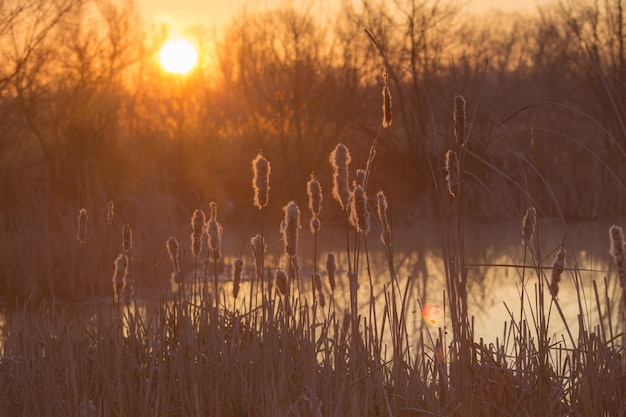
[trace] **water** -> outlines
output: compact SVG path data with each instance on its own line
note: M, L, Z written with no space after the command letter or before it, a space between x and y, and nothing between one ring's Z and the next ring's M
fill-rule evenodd
M463 250L467 269L469 314L473 319L476 340L482 338L488 342L502 341L505 322L511 320L518 321L520 316L522 283L526 290L524 294L526 317L532 327L532 313L537 311L536 290L539 280L535 266L539 261L549 268L562 242L567 250L566 267L579 269L564 272L558 298L565 320L561 318L546 288L545 301L546 311L550 312L550 331L556 339L568 338L566 328L570 329L575 340L578 330L578 316L581 310L589 328L599 322L593 282L597 283L602 310L606 312L606 297L611 298L614 310L619 305L621 294L618 288L615 266L608 253L609 244L608 229L613 223L626 224L625 218L620 221L611 220L568 223L567 227L556 221L541 221L538 228L538 253L533 255L521 245L520 223L516 221L493 223L472 222L465 225ZM393 263L401 292L408 291L406 298L406 319L409 332L418 333L426 328L434 333L451 328L444 298L445 274L443 227L435 221L425 221L409 225L397 226L393 236ZM349 288L347 274L346 238L342 228L326 226L317 238L317 268L324 276L326 299L335 303L338 314L349 305ZM391 291L391 278L384 247L373 230L368 236L367 251L361 242L359 269L359 303L363 317L371 321L370 298L374 295L378 324L382 319L385 302L384 291ZM300 285L292 284L292 290L311 300L310 276L313 270L314 241L310 232L303 228L299 241ZM223 246L226 266L232 263L234 254L242 253L249 272L252 261L248 247L241 253L242 237L254 235L243 228L225 228ZM268 252L265 266L287 268L279 235L273 231L267 236ZM232 287L226 268L220 285L231 307L242 308L250 289L244 281L237 304L231 297ZM331 294L325 274L325 260L329 250L335 254L338 268L336 292ZM0 307L0 339L4 339L4 332L12 304L6 301ZM139 289L138 301L145 304L155 300L154 291ZM185 275L192 276L194 272L187 266ZM350 237L352 262L354 242ZM550 269L542 273L550 280Z

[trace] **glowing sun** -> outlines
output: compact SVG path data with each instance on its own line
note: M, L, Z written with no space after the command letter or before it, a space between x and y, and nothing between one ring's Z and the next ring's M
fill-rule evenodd
M187 74L196 66L198 59L198 52L191 42L183 38L177 38L166 41L161 48L159 54L159 60L162 67L167 72L175 74Z

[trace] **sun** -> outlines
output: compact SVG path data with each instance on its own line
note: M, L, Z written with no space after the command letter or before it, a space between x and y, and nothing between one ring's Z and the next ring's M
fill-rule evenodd
M198 61L198 52L191 42L183 38L174 38L165 42L161 48L159 54L159 60L162 67L166 72L183 75L189 73L196 65Z

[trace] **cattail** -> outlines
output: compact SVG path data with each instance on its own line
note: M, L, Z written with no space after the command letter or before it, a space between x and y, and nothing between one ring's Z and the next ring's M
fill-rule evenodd
M321 204L323 199L320 182L315 178L314 174L311 174L311 178L307 184L307 192L309 199L309 208L312 213L312 217L310 223L310 229L313 234L317 233L320 229L321 224L318 218L321 211Z
M127 273L128 259L126 255L122 253L118 255L118 256L114 262L114 272L112 280L114 300L117 303L122 292L125 277Z
M334 292L336 285L335 277L336 267L335 258L333 253L328 253L326 263L326 268L328 276L330 288Z
M449 192L453 197L459 194L460 186L460 173L458 160L456 152L453 150L447 150L445 161L447 174L446 179Z
M221 224L217 222L217 204L214 202L210 202L210 219L206 225L206 229L208 237L208 241L209 247L213 254L214 261L220 260L221 256L221 248L222 228Z
M325 298L323 291L323 287L322 283L321 276L317 271L314 275L313 279L314 283L314 286L317 292L320 307L324 307L326 305Z
M382 128L389 128L392 123L392 98L389 86L388 77L388 69L386 66L383 71L383 87L382 91L383 101L382 109L383 113Z
M240 288L241 277L243 266L243 260L240 258L236 258L233 265L233 298L237 298Z
M347 309L345 309L344 312L341 331L341 337L344 341L347 336L350 326L352 320L352 316L351 312Z
M203 229L205 222L205 215L203 211L199 209L196 209L193 214L191 221L192 230L191 239L191 246L193 255L197 258L201 252L202 244Z
M166 247L172 266L172 274L171 276L173 281L178 284L182 283L182 276L180 270L179 245L177 239L172 236L166 241Z
M299 209L295 202L290 201L283 209L285 216L281 224L281 231L285 252L290 258L296 257L297 253L298 236L300 227L299 219L300 215Z
M557 296L559 291L559 284L561 280L561 276L565 265L566 250L561 247L552 265L551 279L550 286L550 291L554 298Z
M269 163L260 152L252 162L253 174L253 182L252 184L254 192L254 204L257 208L261 209L267 205L269 200L269 179L271 168Z
M289 297L289 280L285 271L281 269L277 269L275 275L275 281L276 287L280 293L283 297Z
M366 171L362 169L357 169L356 172L356 184L361 186L364 188L365 188L366 176Z
M110 226L111 226L112 223L114 218L114 203L113 201L109 201L107 205L107 217L106 215L107 221L107 225Z
M536 212L535 208L531 206L527 210L523 218L522 227L522 235L523 239L522 242L525 247L529 247L534 235L536 226Z
M265 250L265 246L263 237L259 233L255 237L251 238L251 246L253 254L255 265L256 276L259 278L262 278L263 258Z
M320 220L316 217L314 218L312 218L310 222L310 228L312 233L314 234L320 231L321 224Z
M122 233L122 252L128 254L129 254L132 248L132 232L130 224L127 224L123 226Z
M616 225L612 225L609 230L610 240L610 248L609 252L613 259L618 269L618 275L620 282L620 286L626 290L626 244L624 238L624 233L622 228Z
M121 297L123 298L126 305L130 305L131 297L133 297L135 293L134 280L130 271L128 271L128 266L127 271L123 278L123 284L121 292Z
M352 200L352 208L351 219L354 225L358 231L367 234L370 228L370 222L369 213L367 209L367 198L366 194L361 185L357 185L353 191Z
M81 208L79 212L79 214L77 218L78 225L78 229L77 240L82 244L84 244L86 240L87 226L87 218L88 220L87 212L85 208Z
M285 309L285 313L290 316L291 310L289 298L290 294L289 284L287 274L281 269L277 269L275 273L275 284L277 289L283 298Z
M387 247L391 247L391 228L388 220L387 213L388 204L385 196L382 190L377 193L377 203L378 215L381 226L381 240Z
M334 199L339 202L343 210L348 210L349 206L350 191L349 188L349 179L348 166L351 161L351 157L348 148L339 143L330 155L329 159L334 171L333 178L333 187L332 194Z
M297 273L299 270L299 265L297 256L295 256L290 258L288 266L288 274L289 278L294 279L298 278L297 277Z
M307 183L307 193L309 200L309 208L314 216L319 216L321 209L321 205L323 198L322 193L321 186L319 182L316 178L314 174L311 174L311 179Z
M464 97L461 95L457 95L455 98L454 125L454 132L456 143L460 146L465 146L466 142L466 105Z

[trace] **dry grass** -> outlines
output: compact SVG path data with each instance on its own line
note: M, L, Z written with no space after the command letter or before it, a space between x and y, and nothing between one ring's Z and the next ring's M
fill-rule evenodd
M158 302L140 304L131 296L106 305L83 305L76 313L58 309L53 302L30 304L11 316L0 362L0 410L6 416L317 416L563 416L624 415L626 411L626 363L624 359L623 321L612 312L624 309L622 293L610 294L608 280L593 286L596 317L591 317L576 259L568 259L568 265L550 263L556 253L542 253L539 230L520 218L520 246L524 235L524 261L508 266L519 275L520 306L507 306L511 317L503 322L503 338L495 341L475 340L473 319L468 312L468 269L465 252L472 238L464 235L465 197L470 194L464 162L477 157L467 146L471 129L458 126L453 165L448 155L447 181L443 155L430 155L431 171L438 194L444 246L443 266L446 277L444 302L450 327L424 328L416 335L408 324L412 281L398 279L393 250L393 226L386 216L394 207L383 198L378 222L366 193L378 139L373 142L360 185L348 188L348 157L335 151L333 159L337 174L333 192L345 215L346 255L338 270L347 271L350 298L347 311L336 302L334 291L325 307L301 282L316 281L297 266L306 255L296 251L300 220L292 223L285 208L285 257L270 259L264 249L263 209L269 204L264 193L254 201L262 213L255 271L250 274L250 292L241 291L236 300L217 279L218 245L213 242L213 283L195 273L202 258L201 231L204 222L191 222L195 233L180 245L189 248L193 238L193 284L186 286L181 283L162 285ZM556 292L549 289L555 269L578 288L578 322L572 323L564 316ZM369 246L382 243L385 247L388 276L377 281L386 283L377 296L371 271ZM566 331L557 338L549 332L550 321L561 321ZM91 270L86 254L76 266L83 278ZM317 226L314 230L315 249L311 262L314 274L318 273ZM356 298L359 286L369 288L369 297L362 306ZM179 277L184 258L173 257L173 276ZM508 180L492 161L480 161L504 178ZM81 229L82 245L90 244L90 231ZM457 99L456 120L466 120ZM270 285L278 270L282 271L278 285ZM529 204L541 210L526 189ZM110 246L97 249L111 256ZM217 213L211 220L218 231ZM265 182L256 188L270 189ZM128 271L138 277L143 271Z

